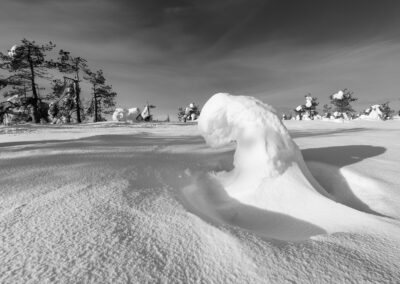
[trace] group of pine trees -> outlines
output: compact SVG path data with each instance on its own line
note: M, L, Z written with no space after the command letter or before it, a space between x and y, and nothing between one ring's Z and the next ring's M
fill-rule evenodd
M84 58L72 55L69 51L59 50L56 58L48 59L49 55L55 57L52 53L56 46L51 42L44 44L39 44L34 41L23 39L19 45L13 47L7 54L0 53L0 89L5 100L0 103L0 121L7 112L16 115L29 113L28 117L22 118L37 123L45 121L50 122L62 117L66 123L71 122L72 118L79 123L91 116L94 122L104 120L104 115L112 113L115 106L116 91L114 92L111 85L106 84L106 80L102 70L93 71L89 67L87 62ZM83 98L81 86L83 80L91 85L91 93ZM44 95L39 95L40 90L45 90L47 85L51 85L51 92Z
M347 89L343 89L337 93L329 96L330 104L324 104L322 111L322 116L329 118L332 117L351 118L355 118L363 114L368 114L364 112L362 113L357 113L352 107L351 103L356 101L359 99L354 96L354 92ZM314 119L319 114L316 108L319 104L318 99L310 94L305 96L306 100L306 105L300 105L293 110L298 120L306 117L310 119ZM395 115L395 111L389 107L389 101L379 105L379 108L382 113L382 119L386 120L390 119ZM292 119L292 114L288 115L284 114L282 119ZM399 113L400 116L400 110Z

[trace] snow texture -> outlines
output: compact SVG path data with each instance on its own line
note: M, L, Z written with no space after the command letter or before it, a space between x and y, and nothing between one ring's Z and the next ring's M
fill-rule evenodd
M399 230L389 225L384 221L341 204L322 187L316 181L310 173L302 157L301 152L276 114L273 108L252 97L240 96L219 93L210 98L203 108L198 124L200 132L210 146L222 146L234 141L236 145L233 164L235 168L228 172L220 172L206 178L207 182L201 181L189 191L188 202L195 200L192 204L196 210L212 219L244 228L260 236L285 240L298 240L305 239L320 233L316 228L304 226L298 227L292 222L285 221L285 216L289 216L314 225L326 232L368 232L381 233L382 228L391 235ZM264 216L260 212L247 209L244 205L281 214L281 218ZM216 203L215 198L216 193L221 198L218 206L210 206Z
M78 125L18 125L0 128L0 283L400 283L400 208L400 181L398 170L400 159L400 119L383 122L359 120L336 124L326 121L285 121L285 125L277 123L271 108L254 99L242 99L221 95L214 102L230 104L217 107L223 113L218 117L212 110L214 106L207 104L201 120L215 148L206 145L196 125L174 124L128 124L116 122L91 123ZM262 158L270 158L269 163L257 157L257 163L278 167L273 170L256 170L257 175L267 175L262 179L250 180L232 173L251 175L238 162L249 162L237 152L253 155L253 147L259 147ZM244 134L237 132L236 127L247 127L246 123L236 119L237 114L245 120L249 116L259 122ZM219 125L229 125L229 139L218 138ZM258 109L259 117L241 107L242 103ZM273 150L277 141L284 141L283 153ZM255 139L250 135L258 130L262 132ZM287 165L280 169L274 159ZM207 117L215 117L215 122L207 122Z
M358 118L362 119L379 120L383 120L384 115L383 114L381 110L381 105L372 105L372 106L365 110L365 113L367 113L362 115Z

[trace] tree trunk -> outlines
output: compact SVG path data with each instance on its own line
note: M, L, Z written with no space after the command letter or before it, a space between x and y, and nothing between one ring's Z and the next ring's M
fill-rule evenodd
M28 60L30 68L31 74L31 80L33 99L33 105L32 103L33 111L33 119L35 123L40 123L40 120L38 106L38 96L36 88L35 80L35 76L33 62L31 56L31 49L29 46L28 51Z
M97 96L98 95L94 94L94 117L93 121L96 122L98 122L98 107Z
M98 119L98 106L96 90L96 84L93 84L93 106L94 110L93 108L94 113L93 122L97 122L98 121L97 117Z
M81 116L80 109L81 111L80 102L80 90L81 92L79 85L79 71L76 71L76 75L75 90L75 99L77 114L77 122L80 123L81 123Z
M81 123L81 116L80 109L81 111L80 102L80 88L78 83L76 83L76 94L75 99L77 115L77 122L80 123Z

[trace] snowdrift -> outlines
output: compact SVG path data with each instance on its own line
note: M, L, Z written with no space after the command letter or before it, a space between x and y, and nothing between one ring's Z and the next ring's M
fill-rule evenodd
M320 186L310 173L297 146L292 139L273 108L252 97L231 95L220 93L210 98L204 106L197 126L208 145L218 147L234 142L236 146L232 170L200 175L195 183L185 188L184 193L187 202L193 211L210 221L238 226L264 237L282 240L302 240L323 233L346 232L366 232L380 234L383 228L385 233L391 232L392 228L385 219L358 211L348 206L339 203Z

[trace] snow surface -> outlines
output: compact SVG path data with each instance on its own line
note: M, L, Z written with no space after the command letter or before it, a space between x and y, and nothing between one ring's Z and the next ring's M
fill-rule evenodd
M399 201L400 121L352 121L341 123L326 121L285 121L285 126L275 119L273 109L255 100L244 100L260 110L259 125L249 129L234 118L224 121L229 111L211 123L201 116L199 124L214 125L202 133L215 148L206 145L196 125L174 124L128 124L115 122L77 125L23 125L0 128L0 283L43 283L50 282L73 283L357 283L398 283L400 279ZM236 163L252 156L258 164L279 165L276 161L283 159L285 166L264 172L254 166L256 179L248 181L249 172ZM212 135L219 131L219 125L231 126L228 134L238 145ZM283 153L274 151L278 140L284 144ZM206 105L202 110L213 118L212 109ZM247 129L244 133L234 130L239 126ZM259 157L253 156L255 149L261 153ZM258 131L256 139L250 135ZM221 96L221 101L232 98Z

